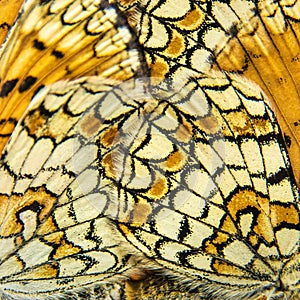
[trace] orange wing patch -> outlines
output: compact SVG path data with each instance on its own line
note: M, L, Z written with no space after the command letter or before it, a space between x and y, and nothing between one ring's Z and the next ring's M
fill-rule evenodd
M7 0L3 0L1 1L0 2L0 11L2 12L0 15L0 44L2 44L6 37L9 30L12 26L16 18L21 6L24 1L25 0L19 0L13 1Z
M231 28L231 35L225 46L217 51L215 67L224 70L241 74L257 83L268 95L274 109L280 125L287 139L286 141L291 162L298 186L300 179L300 158L299 154L300 140L300 109L300 91L299 87L300 77L300 61L299 57L300 49L299 1L295 1L290 5L279 2L278 4L267 4L267 1L263 1L256 5L257 14L249 21L244 22L242 18L239 24Z

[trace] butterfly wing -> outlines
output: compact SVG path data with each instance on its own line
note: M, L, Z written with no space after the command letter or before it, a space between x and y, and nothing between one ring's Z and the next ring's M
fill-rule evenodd
M299 166L299 69L299 1L243 1L193 1L185 0L178 3L174 1L160 1L130 2L129 8L125 1L120 1L121 8L125 7L130 24L136 31L148 65L150 69L152 83L160 83L164 78L185 77L186 72L192 75L201 72L207 72L211 69L228 71L241 74L259 84L264 91L270 98L280 125L286 137L286 141L297 183L300 177Z
M119 12L117 8L103 0L104 1L48 1L40 3L40 1L26 1L23 8L23 12L13 28L2 50L0 65L0 71L1 85L0 89L1 103L1 125L2 149L10 135L17 121L22 115L34 93L39 87L56 81L63 78L76 78L87 75L95 75L99 74L103 77L125 80L134 76L139 72L143 73L143 69L134 35L130 32L125 19Z
M243 1L233 2L229 5L216 1L213 10L217 19L228 34L229 37L227 42L216 49L216 60L215 67L228 71L239 73L259 84L263 90L267 93L274 108L279 123L284 133L287 137L287 143L291 161L298 186L300 177L299 161L300 131L299 121L300 117L299 110L300 101L299 92L299 82L300 78L299 71L299 53L300 49L299 42L299 24L300 16L299 12L300 2L296 1L287 2L281 1L275 3L270 1L262 1L250 3L252 10L252 16L246 20L244 17L244 11L242 8ZM223 17L227 15L235 15L236 23L227 28L227 20Z
M183 88L183 94L163 92L170 82L161 85L149 101L130 104L131 110L122 117L106 121L111 125L100 136L98 147L101 173L108 182L108 194L114 199L118 199L116 208L104 211L111 219L118 220L121 233L139 250L167 269L166 273L184 281L194 279L192 286L208 297L230 298L238 296L249 297L254 293L278 288L277 274L292 296L299 291L297 279L299 266L298 247L299 237L298 200L285 148L272 112L263 97L259 88L247 89L253 85L238 78L227 77L219 74L202 77L194 74L209 69L218 44L227 33L207 2L182 1L179 11L169 0L161 5L146 2L147 8L138 12L142 18L139 35L148 63L152 69L152 83L158 83L165 77L171 78ZM46 181L50 189L59 190L60 186L54 187L58 181L55 177L70 176L66 169L54 165L53 169L45 169L54 173L49 177L42 177L41 183ZM19 188L27 189L25 177L17 175ZM71 199L76 186L67 191ZM31 196L26 194L25 200L30 203ZM30 231L25 231L25 236L30 237ZM98 281L104 276L100 271ZM252 158L255 150L257 159ZM223 149L230 149L225 155ZM246 1L240 5L245 8ZM270 153L275 156L268 159ZM15 285L15 278L10 281Z
M17 0L19 1L1 1L0 6L0 8L2 12L4 11L5 13L2 13L0 17L0 45L4 41L10 28L11 28L16 18L23 1L21 0Z
M69 83L59 82L39 92L24 117L20 122L6 148L1 162L0 179L1 194L0 237L0 258L1 289L4 294L37 299L62 293L67 289L70 291L105 282L112 282L125 275L135 274L137 262L142 257L124 238L107 216L112 217L119 205L110 195L108 186L113 183L103 177L99 160L100 143L98 135L105 141L111 129L106 123L110 120L125 118L134 109L133 104L124 105L121 95L127 92L117 88L115 82L92 77ZM101 289L104 293L107 286L102 285Z
M126 274L130 276L141 269L164 268L164 274L187 283L203 295L230 299L234 296L247 297L267 291L278 292L278 276L290 295L298 293L297 271L299 267L299 206L298 197L284 144L272 112L260 89L249 82L237 77L217 73L213 75L188 78L185 85L177 93L158 86L148 95L143 82L131 81L121 88L113 82L107 82L98 78L82 79L68 84L60 83L40 92L14 133L4 153L1 171L1 244L1 263L2 289L7 293L38 297L44 294L59 293L60 289L76 289L81 286L115 280L115 276ZM142 259L145 263L136 265Z
M259 87L239 77L217 73L211 76L190 77L180 92L162 88L154 91L156 102L145 108L142 119L124 127L119 126L120 136L112 147L113 151L103 156L104 175L115 180L120 204L128 209L128 216L119 215L119 228L131 243L164 268L166 274L178 275L178 279L197 290L200 294L219 299L227 299L257 296L268 292L281 295L286 288L288 296L297 295L299 291L299 197L280 130L267 100ZM284 286L282 292L278 282ZM130 128L130 134L125 132Z

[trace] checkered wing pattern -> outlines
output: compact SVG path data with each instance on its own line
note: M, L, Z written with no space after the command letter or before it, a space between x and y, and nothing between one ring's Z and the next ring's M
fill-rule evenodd
M110 1L94 1L26 1L23 11L2 50L0 65L2 99L0 133L3 139L2 148L13 131L0 159L0 296L5 299L33 299L85 297L89 294L100 299L158 299L299 299L300 257L299 195L283 136L268 99L280 104L285 94L298 101L297 72L299 1L254 1L238 0L226 1ZM149 69L150 80L138 78L148 75L143 56ZM292 129L294 148L297 132ZM284 124L295 124L294 116Z
M138 45L128 26L125 18L119 13L118 9L105 0L89 1L37 1L27 0L24 5L21 15L13 27L2 50L0 65L0 76L1 80L0 91L1 102L0 107L1 118L0 123L0 150L4 147L17 122L24 112L36 90L42 86L49 84L64 78L72 79L88 75L100 75L104 77L125 80L134 76L142 69Z

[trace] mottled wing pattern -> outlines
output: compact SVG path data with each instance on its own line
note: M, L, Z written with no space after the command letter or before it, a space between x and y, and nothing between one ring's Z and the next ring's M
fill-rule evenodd
M297 128L299 121L299 96L298 92L299 72L298 54L299 50L299 1L188 1L118 1L120 6L128 14L129 24L137 31L151 74L151 83L156 84L167 78L172 78L171 82L176 82L176 88L185 84L188 77L186 73L192 75L199 72L207 72L210 68L236 72L258 83L264 90L268 94L285 134L291 136L292 146L287 139L276 142L288 145L293 169L297 182L299 181L299 146ZM274 172L274 182L282 180L280 173ZM268 137L260 136L262 143L268 143ZM166 290L175 283L165 282ZM299 232L295 231L295 241L299 240ZM276 159L272 158L272 164L277 165ZM146 282L145 289L149 288L149 282ZM138 240L139 230L134 237ZM282 242L286 239L288 235L284 235ZM140 242L140 246L145 244L144 240ZM139 290L144 289L141 282ZM142 293L143 299L148 293ZM298 207L294 212L297 216ZM260 152L260 157L266 155ZM179 292L176 297L182 297ZM273 150L269 153L273 157ZM227 272L231 272L228 267ZM264 181L265 177L260 178Z
M191 78L181 91L172 93L159 89L154 92L158 102L151 105L151 115L147 107L144 118L148 121L136 121L130 128L130 134L124 134L124 141L117 140L112 154L103 157L104 174L118 182L118 195L120 204L130 208L128 215L123 222L119 217L119 228L137 248L164 267L182 276L183 280L209 297L221 299L236 297L248 297L269 291L275 295L287 289L287 297L299 294L299 204L298 195L280 131L273 114L259 88L240 78L217 74L210 77ZM114 162L123 163L122 172L111 172Z
M11 117L18 100L26 106L35 88L63 78L72 78L99 73L103 78L85 78L68 83L60 82L43 90L38 94L17 128L5 150L1 162L0 173L0 285L3 295L23 298L68 297L83 296L99 288L99 297L126 297L130 299L186 299L192 297L196 299L297 299L299 292L300 263L299 254L299 197L283 138L266 96L259 87L241 77L219 72L211 72L210 68L231 68L233 57L228 49L237 41L243 50L236 57L244 63L239 72L248 76L252 67L260 73L248 47L255 40L259 52L263 50L262 33L267 33L267 41L276 48L275 37L282 37L279 20L284 22L283 30L293 33L287 43L297 42L297 0L272 3L264 1L153 1L120 1L121 8L127 10L130 25L134 27L151 73L151 86L145 81L126 79L137 76L140 65L138 48L123 20L114 7L103 1L47 1L34 6L28 1L26 10L4 48L1 59L2 95L8 103L0 115ZM263 74L261 80L271 96L276 92ZM22 51L18 36L26 38L32 46ZM276 74L280 74L282 65L287 66L280 51L281 60ZM126 81L123 85L103 77ZM290 80L298 81L290 69Z
M206 72L213 68L219 70L231 71L239 73L259 84L268 96L273 105L281 127L287 137L287 142L295 176L298 183L300 178L299 143L299 109L300 101L298 84L299 80L299 38L300 2L296 0L286 1L273 1L269 0L253 1L242 0L222 1L197 1L193 0L171 1L126 1L118 0L119 5L128 15L129 23L136 31L148 65L150 69L152 83L157 83L165 78L184 77L186 73L193 74L200 72ZM289 95L287 106L285 99Z
M203 1L183 0L181 1L132 1L135 5L127 7L125 11L128 15L129 23L136 31L139 38L139 42L143 48L147 64L150 68L151 80L152 83L158 83L165 78L173 77L182 72L192 74L210 69L210 63L207 59L213 54L213 50L219 40L225 36L225 31L214 33L218 30L219 25L213 18L210 11L211 1ZM128 1L120 1L121 9Z
M34 93L38 88L64 78L77 78L82 76L99 74L103 77L125 80L134 76L143 69L137 44L134 37L131 33L125 19L113 5L108 4L106 0L88 1L31 1L27 0L24 5L22 14L11 31L2 51L0 63L0 76L1 80L0 91L1 102L0 107L1 118L0 123L0 150L4 146L15 126L17 121L22 115Z
M10 141L5 149L1 163L0 176L0 259L1 293L17 297L35 299L61 294L67 290L71 291L98 283L115 281L120 274L135 274L137 261L142 258L142 254L134 255L137 251L126 240L106 216L113 218L114 211L118 211L119 204L109 194L111 181L103 176L99 155L100 151L106 151L111 138L109 134L112 129L109 125L109 120L115 123L130 116L140 106L135 101L124 105L129 100L120 96L127 93L122 89L115 87L115 83L96 77L69 83L59 82L43 90L37 95L30 108L15 130Z
M180 298L190 293L196 297L209 297L227 299L271 294L293 296L299 293L299 212L297 192L280 132L265 98L259 88L240 78L217 73L210 76L193 77L177 92L157 86L149 95L142 81L128 81L119 86L115 82L93 77L68 83L60 82L39 92L13 135L4 152L0 169L1 207L1 262L0 269L2 294L33 299L54 295L66 296L63 291L68 289L71 294L82 294L81 288L103 283L99 290L104 293L107 285L125 276L133 278L142 273L157 269L162 275L176 277ZM166 279L158 289L170 286L172 281ZM130 295L129 282L125 292ZM173 297L171 289L166 296Z

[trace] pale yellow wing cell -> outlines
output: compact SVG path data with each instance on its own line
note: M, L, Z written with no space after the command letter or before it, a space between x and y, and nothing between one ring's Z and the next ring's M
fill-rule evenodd
M0 73L1 83L0 90L1 104L0 108L1 120L0 129L2 150L17 121L21 116L28 105L35 91L41 86L52 83L63 78L76 78L87 75L100 75L104 77L125 80L134 76L142 70L141 55L137 50L138 46L126 23L125 19L114 6L110 5L104 0L100 1L49 1L40 3L40 1L26 1L23 9L23 13L14 26L2 50L0 62Z

